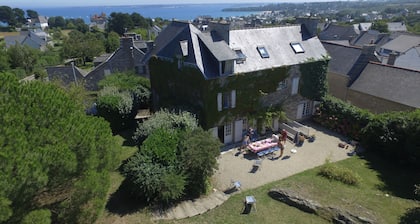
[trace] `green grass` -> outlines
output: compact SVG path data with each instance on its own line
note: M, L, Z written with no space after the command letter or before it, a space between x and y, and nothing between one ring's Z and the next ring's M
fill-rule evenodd
M414 183L420 183L419 171L407 169L398 164L393 164L376 157L365 158L354 157L333 164L344 169L349 169L360 177L360 183L356 186L348 185L338 181L330 180L319 175L320 167L300 173L291 177L254 189L241 192L233 195L224 203L220 206L202 215L179 220L165 220L153 221L148 206L140 205L127 207L128 211L123 214L105 210L102 217L96 223L183 223L288 223L331 223L316 215L302 212L295 208L273 199L268 194L269 190L275 188L284 188L291 189L307 199L314 200L325 206L332 206L372 219L377 223L417 223L420 218L420 204L414 200ZM243 201L246 195L254 195L257 200L257 211L249 214L242 214L243 208ZM110 192L121 191L118 186L123 181L123 177L118 173L114 173L110 175L113 182ZM121 159L127 158L136 151L129 146L124 146L125 155L121 154ZM127 204L137 204L129 198L124 198L118 205L123 207Z

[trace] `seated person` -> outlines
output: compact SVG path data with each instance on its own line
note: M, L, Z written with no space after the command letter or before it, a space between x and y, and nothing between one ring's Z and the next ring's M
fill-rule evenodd
M274 143L275 143L279 142L279 138L278 135L273 134L271 138L271 142Z
M302 146L305 140L305 139L304 135L300 133L298 139L298 145L301 146Z

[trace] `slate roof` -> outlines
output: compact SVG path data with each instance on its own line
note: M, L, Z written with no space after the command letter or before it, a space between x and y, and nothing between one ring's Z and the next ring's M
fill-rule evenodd
M240 49L247 58L244 64L235 64L234 69L235 73L242 73L268 69L277 67L300 64L311 58L315 60L320 60L325 56L327 56L327 52L317 37L307 39L301 35L301 25L296 25L294 26L288 26L252 29L232 30L230 32L230 41L229 46L233 49ZM257 50L257 46L264 46L269 55L269 58L262 58ZM303 49L305 53L296 53L291 46L290 43L299 43Z
M408 49L404 54L403 54L397 57L394 63L395 66L420 71L420 46L419 46Z
M219 66L218 61L231 60L239 58L235 51L239 48L246 57L246 61L241 64L234 63L234 73L246 73L278 67L299 64L311 59L319 60L328 55L317 37L308 38L302 36L300 25L280 27L262 28L251 29L229 30L229 43L219 35L213 31L205 31L203 32L190 23L178 21L174 21L165 28L155 41L155 47L151 55L156 55L160 57L171 59L182 56L182 51L180 45L180 41L188 41L188 55L184 57L184 62L197 67L207 79L218 76L218 72ZM262 58L256 48L263 45L269 54L269 58ZM299 43L305 51L302 53L295 53L290 45L292 43Z
M380 33L379 31L373 30L369 30L367 31L361 32L356 38L351 41L351 45L358 46L362 47L363 45L368 44L375 44L379 46L380 46L384 44L389 41L389 35L384 33Z
M328 24L327 27L322 30L319 34L319 39L322 40L349 40L349 41L356 37L358 34L355 29L354 26L345 26L333 24Z
M420 71L416 71L377 63L370 62L365 68L358 79L350 86L350 89L380 98L388 100L409 106L416 108L420 108L420 96L418 91L420 87Z
M401 31L406 32L407 30L407 28L404 22L389 22L388 24L387 22L387 27L389 32L394 32Z
M396 52L403 53L405 52L411 48L416 46L420 46L420 36L408 35L399 35L399 36L385 44L380 48L385 49Z
M360 56L363 50L359 47L341 45L329 42L322 41L323 46L327 51L330 56L329 66L328 70L331 72L344 75L349 75L350 72L357 60Z
M48 67L46 68L48 76L49 81L58 81L65 86L67 86L75 82L74 76L75 74L76 75L76 79L78 83L78 84L82 83L84 78L87 74L88 73L84 71L75 66L74 69L74 73L73 75L73 70L72 66L51 66L53 67Z

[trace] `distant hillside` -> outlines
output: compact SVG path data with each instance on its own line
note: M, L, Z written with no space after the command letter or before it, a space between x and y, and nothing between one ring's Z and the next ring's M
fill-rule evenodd
M299 10L306 9L309 11L313 11L315 8L317 11L322 10L335 10L339 11L344 9L349 10L361 10L359 9L368 10L382 10L388 7L395 7L396 5L400 7L407 6L413 7L417 7L417 10L420 10L420 4L418 0L374 0L370 1L336 1L328 2L292 3L275 3L267 4L259 6L243 7L226 8L222 11L247 11L254 12L261 11L282 11Z

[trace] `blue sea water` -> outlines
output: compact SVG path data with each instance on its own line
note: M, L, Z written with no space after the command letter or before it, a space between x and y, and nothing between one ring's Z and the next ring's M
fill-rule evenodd
M76 7L78 6L70 7L58 7L30 8L33 10L37 11L39 15L50 17L55 16L62 16L66 19L73 18L80 18L84 19L86 23L90 23L89 19L91 15L104 13L108 16L113 12L127 13L129 14L136 12L147 18L154 18L159 17L170 20L174 19L183 20L192 20L198 16L208 15L214 18L236 16L244 16L252 14L252 12L227 12L221 11L225 8L251 6L260 5L255 3L253 4L246 3L240 4L227 4L185 4L163 5L142 5L120 6L88 6Z

